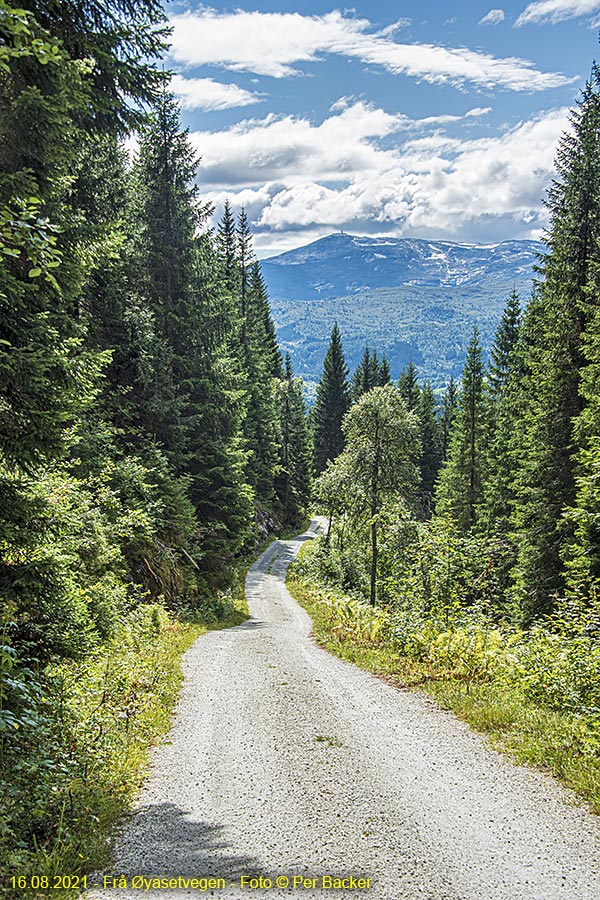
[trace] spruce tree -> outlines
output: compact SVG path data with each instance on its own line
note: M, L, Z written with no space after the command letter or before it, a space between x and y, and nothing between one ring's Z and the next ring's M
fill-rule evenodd
M352 402L357 402L359 398L375 387L379 385L382 373L376 349L371 352L367 344L364 351L363 356L353 375L351 392Z
M434 487L442 462L441 432L436 399L431 384L427 380L421 389L417 411L419 424L420 452L418 462L420 473L420 490L422 510L427 517L431 514Z
M457 412L459 391L454 377L451 375L442 400L441 429L441 448L442 462L446 461L448 457L450 448L450 440Z
M573 521L563 513L575 507L577 452L573 425L582 412L581 369L584 364L582 335L588 332L593 318L593 296L587 292L592 262L599 257L600 132L600 76L595 64L592 75L572 116L572 130L560 140L557 156L558 177L547 195L551 221L547 242L547 253L541 267L544 280L538 285L522 324L525 372L522 380L523 411L515 456L518 465L517 494L513 525L518 537L519 557L516 572L516 586L525 621L551 610L554 598L566 590L562 557L573 539Z
M391 372L389 362L386 355L385 356L385 352L379 365L377 382L378 386L383 386L391 381Z
M286 356L284 377L280 381L278 398L280 415L281 453L281 463L277 481L278 494L283 508L284 520L288 522L296 522L309 500L311 480L311 468L310 451L302 379L294 377L289 352Z
M239 287L239 273L237 263L237 244L235 219L228 198L225 202L223 215L219 223L217 233L217 246L222 269L224 283L227 290L233 295L237 295Z
M245 209L242 207L238 219L236 231L237 257L239 284L240 308L240 313L243 330L247 312L247 298L250 287L250 281L252 265L254 260L254 253L252 243L252 235Z
M417 370L411 359L408 366L402 372L399 378L398 385L400 392L407 404L409 410L414 410L418 408L420 391L418 383L418 377Z
M340 330L336 322L333 327L329 344L324 361L322 374L317 389L315 402L312 412L312 421L314 445L314 469L316 474L320 474L325 468L328 461L336 458L343 449L344 441L342 421L350 405L348 379L348 369L345 361Z
M520 305L517 293L513 290L506 304L490 353L487 384L488 397L485 445L484 482L484 501L481 513L482 526L487 530L505 536L510 530L510 521L515 499L515 476L513 454L514 437L520 426L520 410L519 379L520 367L518 345L521 317Z
M478 330L475 326L468 347L463 373L459 406L451 440L449 457L441 471L436 493L436 508L438 512L449 514L463 531L467 531L475 524L478 506L481 500L482 480L483 447L485 432L483 384L483 362Z

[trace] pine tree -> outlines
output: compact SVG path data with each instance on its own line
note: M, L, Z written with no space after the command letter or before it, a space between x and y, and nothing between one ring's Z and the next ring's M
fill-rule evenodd
M225 287L233 296L237 295L239 288L239 273L237 263L237 244L235 219L231 210L230 202L226 198L223 215L218 225L217 238L217 244L219 256L221 262Z
M449 457L441 471L436 493L436 511L451 515L463 531L468 531L475 523L478 505L481 501L482 481L482 462L484 434L483 363L478 330L475 326L467 350L467 354L462 377L462 385L456 422L452 434Z
M484 501L481 514L482 524L486 530L505 535L510 531L510 521L515 499L515 476L512 450L515 434L519 427L519 380L520 366L518 352L518 343L521 319L520 305L517 293L513 290L506 304L490 353L487 387L489 401L486 405L487 414L485 444L484 483Z
M325 468L328 461L336 458L343 451L344 441L342 426L343 418L349 407L348 369L344 357L341 334L336 322L332 330L330 342L327 350L312 412L312 421L314 444L314 469L316 474L320 474Z
M378 385L380 380L380 365L376 349L371 352L367 344L365 348L363 356L353 375L351 392L352 402L357 402L359 398Z
M522 380L523 411L515 458L518 465L517 494L513 523L518 536L519 558L516 573L516 585L525 621L551 610L554 596L564 593L565 583L562 556L573 539L573 522L563 512L576 506L576 481L577 449L574 439L574 423L582 411L581 370L584 365L582 335L588 331L592 319L593 299L586 291L592 263L599 255L600 130L600 77L596 65L572 118L572 131L561 138L557 155L558 176L547 197L552 222L547 240L548 251L542 265L543 281L538 285L523 322L525 373Z
M418 383L418 376L416 368L411 360L407 368L403 370L399 378L398 385L400 391L407 404L409 410L417 409L419 402L420 389Z
M254 253L252 245L252 234L244 207L242 207L238 219L236 232L237 246L237 256L239 284L240 308L240 313L243 330L247 312L247 298L250 287L250 281L252 265L254 260Z
M426 516L430 515L432 508L432 502L434 487L442 462L441 431L437 413L437 403L431 384L427 380L420 391L419 404L417 409L419 424L420 448L419 458L421 506Z
M286 356L284 378L280 381L278 398L280 414L281 452L281 463L277 481L278 494L282 504L285 522L297 521L310 496L311 474L310 450L303 390L302 380L294 377L289 352Z
M379 365L377 384L380 386L383 386L391 381L391 372L389 363L385 352Z
M458 407L458 401L459 391L454 377L451 376L444 394L442 404L441 429L441 448L442 462L446 461L448 457L450 448L450 441Z

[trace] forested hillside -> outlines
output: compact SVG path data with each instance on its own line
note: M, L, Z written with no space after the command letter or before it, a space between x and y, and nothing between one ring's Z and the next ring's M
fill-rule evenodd
M346 234L335 234L261 262L281 348L290 353L294 367L303 378L312 399L333 324L336 320L344 335L345 355L351 370L358 364L366 342L387 356L394 379L411 361L417 366L422 378L431 381L436 391L442 391L450 376L459 377L465 360L468 338L474 324L479 328L485 356L489 352L507 295L514 287L522 297L529 297L542 244L534 241L508 241L492 245L458 244L445 241L358 237Z
M4 812L0 820L0 869L24 872L36 846L50 869L66 859L71 867L99 821L109 821L134 784L145 748L168 715L177 681L176 656L202 625L216 622L232 614L231 587L237 557L277 527L298 520L311 486L304 404L300 383L281 359L246 216L226 213L216 235L207 226L210 210L197 194L197 161L157 61L166 45L165 15L159 0L44 4L33 1L15 9L0 2L0 481L1 605L0 776ZM140 145L130 161L122 143L134 130Z

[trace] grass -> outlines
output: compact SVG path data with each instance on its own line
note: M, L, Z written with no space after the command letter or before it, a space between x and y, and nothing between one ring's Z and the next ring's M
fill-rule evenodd
M15 848L9 872L1 873L0 893L7 897L68 899L81 895L75 878L110 867L112 855L112 834L116 823L128 813L146 775L151 748L159 744L169 730L182 681L181 661L184 653L207 631L233 627L249 617L244 594L244 579L250 560L242 559L236 568L231 589L221 599L219 620L211 624L181 622L156 603L138 608L123 624L114 639L82 662L63 663L52 671L52 680L61 687L61 743L68 758L68 779L61 775L60 765L56 766L54 817L54 837L31 850ZM75 876L72 887L53 887L64 876ZM39 805L46 817L52 804L46 793ZM12 886L12 876L25 878L25 887ZM31 815L37 814L32 802Z
M533 702L517 688L491 680L481 680L458 677L443 666L427 661L411 659L398 653L384 635L374 640L340 627L332 614L331 596L337 594L302 571L301 563L293 563L288 572L288 587L292 595L312 617L314 637L321 647L363 669L370 671L400 689L423 690L435 699L441 707L448 709L465 721L475 730L486 735L494 747L519 763L531 766L553 775L588 803L593 812L600 815L600 759L596 726L577 715L567 712L558 712ZM306 544L300 551L299 560L311 550Z

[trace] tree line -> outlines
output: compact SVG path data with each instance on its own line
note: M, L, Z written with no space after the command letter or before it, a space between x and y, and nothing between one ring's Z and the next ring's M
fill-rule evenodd
M590 618L597 596L600 567L600 531L598 513L600 454L598 267L600 207L600 78L597 66L571 115L571 128L561 139L557 155L557 174L546 199L550 222L532 296L523 310L515 291L508 299L487 363L475 328L469 343L461 383L449 382L443 397L436 396L428 383L420 385L412 363L393 386L384 367L368 349L350 385L338 328L334 328L312 414L315 443L316 492L338 526L329 548L342 584L363 592L374 603L412 595L414 610L469 608L515 624L530 625L570 602Z
M88 770L68 747L71 722L65 719L66 702L51 674L60 660L91 658L152 602L152 621L161 622L158 607L209 623L220 616L233 560L272 530L299 521L310 491L310 453L302 385L278 349L266 292L244 210L235 218L228 203L217 229L210 228L211 207L202 202L197 188L198 159L158 61L167 47L166 17L160 0L75 0L48 4L31 0L16 7L0 0L0 635L0 775L8 812L0 825L0 858L15 861L21 849L57 840L57 822L65 822L66 773ZM124 142L134 132L138 147L130 158Z

